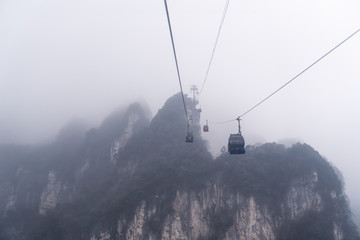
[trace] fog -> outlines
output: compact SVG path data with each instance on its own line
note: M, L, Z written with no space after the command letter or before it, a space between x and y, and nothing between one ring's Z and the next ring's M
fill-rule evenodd
M112 110L138 100L147 101L154 116L167 98L178 92L179 88L163 1L134 0L130 1L98 1L92 0L32 1L0 0L0 143L37 143L51 140L66 122L74 118L88 119L90 125L96 126ZM215 156L226 143L228 135L237 131L237 122L218 123L234 119L245 112L300 72L360 27L360 4L359 0L251 1L241 1L231 0L207 81L199 97L203 124L207 118L211 132L202 135L208 140L212 152ZM360 155L358 150L360 130L358 122L360 95L360 37L359 33L267 101L242 118L242 132L248 144L271 142L301 141L311 145L343 172L347 191L356 215L360 215L360 196L357 185L360 180L358 172ZM224 7L226 1L202 0L167 0L169 8L184 91L189 94L191 84L202 85Z

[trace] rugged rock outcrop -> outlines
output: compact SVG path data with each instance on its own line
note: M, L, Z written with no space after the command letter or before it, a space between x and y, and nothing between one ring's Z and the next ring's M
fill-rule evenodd
M52 208L56 207L59 191L60 193L61 187L61 183L57 181L56 177L56 173L53 171L49 171L48 183L46 187L41 195L40 199L39 214L41 215L45 215L48 210Z
M277 239L277 232L280 226L285 222L301 218L308 211L314 211L318 212L322 211L324 204L320 195L316 192L315 188L317 180L315 171L314 174L293 182L289 190L280 204L281 208L276 210L265 204L257 203L253 196L246 197L238 192L232 192L228 190L223 186L219 186L215 184L208 184L205 189L198 192L190 191L176 191L176 196L172 203L173 212L167 215L162 224L160 236L154 233L149 233L147 224L155 218L158 218L161 210L161 196L156 196L156 203L152 203L148 204L144 201L137 207L132 218L127 222L124 220L118 220L117 239L126 239L130 240L139 239L162 239L166 240L177 239L229 239L227 240L238 239L244 240L251 239ZM341 234L342 230L334 227L334 240L343 239ZM219 227L222 228L222 237L218 236L214 237L214 230ZM104 233L93 234L91 239L108 239L103 237Z

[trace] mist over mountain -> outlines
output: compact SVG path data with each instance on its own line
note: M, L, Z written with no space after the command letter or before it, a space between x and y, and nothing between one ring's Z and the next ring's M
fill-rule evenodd
M282 144L268 143L257 146L246 146L246 155L231 155L225 151L215 160L208 150L206 141L201 138L200 114L193 99L185 98L191 120L191 130L194 134L194 143L185 143L186 126L181 95L177 94L167 100L154 118L150 120L147 108L137 103L132 104L126 109L117 110L105 119L99 127L89 129L82 121L71 121L62 128L54 141L48 144L27 146L19 145L0 145L0 239L89 239L93 240L118 239L297 239L322 239L331 240L360 239L351 214L340 173L310 145L297 143L289 147Z

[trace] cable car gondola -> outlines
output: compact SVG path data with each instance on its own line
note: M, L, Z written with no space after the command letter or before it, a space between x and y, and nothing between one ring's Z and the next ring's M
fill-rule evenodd
M235 119L238 121L238 133L236 134L230 134L228 142L228 150L230 154L245 154L245 150L244 145L245 147L245 142L244 138L241 133L240 128L240 118Z
M228 143L228 150L230 154L245 154L245 150L244 145L245 145L245 141L241 133L237 133L239 134L230 134L229 140Z
M208 122L206 119L206 123L203 127L203 131L205 132L209 132L209 129Z
M186 140L185 138L186 142L191 142L189 143L193 142L194 138L192 133L190 132L188 132L186 136Z
M209 132L209 130L208 125L204 125L203 128L204 133L205 132Z

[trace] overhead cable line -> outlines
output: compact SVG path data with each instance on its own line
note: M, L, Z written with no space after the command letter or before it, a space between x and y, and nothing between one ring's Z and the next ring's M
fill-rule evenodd
M327 56L332 52L343 44L358 33L360 32L360 28L346 38L330 50L325 54L321 56L321 57L311 64L298 74L283 85L273 92L266 97L258 103L248 110L239 116L235 119L225 121L217 122L213 122L216 124L220 124L236 121L244 116L253 110L271 97L297 78L308 70Z
M227 0L224 8L221 21L219 27L217 35L214 46L212 52L212 53L208 66L205 77L203 81L202 87L201 87L199 95L201 94L205 84L207 80L208 75L213 59L214 55L218 42L221 31L224 21L228 8L230 0Z
M298 74L272 93L258 103L248 110L238 117L239 118L243 117L245 115L254 109L267 100L282 89L296 79L301 75L311 68L339 47L344 43L355 35L360 31L360 28L357 30L330 50L325 54L321 56L321 57L311 64Z
M248 113L253 110L271 97L297 78L308 70L327 56L332 52L359 32L360 32L360 28L357 30L341 42L334 47L329 51L314 62L298 74L272 93L258 103L248 110L239 116L238 117L238 118L226 121L219 122L215 122L213 123L219 124L226 123L234 121L236 121L244 116Z
M177 72L179 84L181 92L184 108L187 124L188 129L189 127L189 120L186 106L185 101L182 85L181 80L180 74L177 57L175 47L173 35L171 25L169 13L167 3L167 1L165 0L164 1L166 12L169 29L172 45L174 56L175 61L176 65Z

